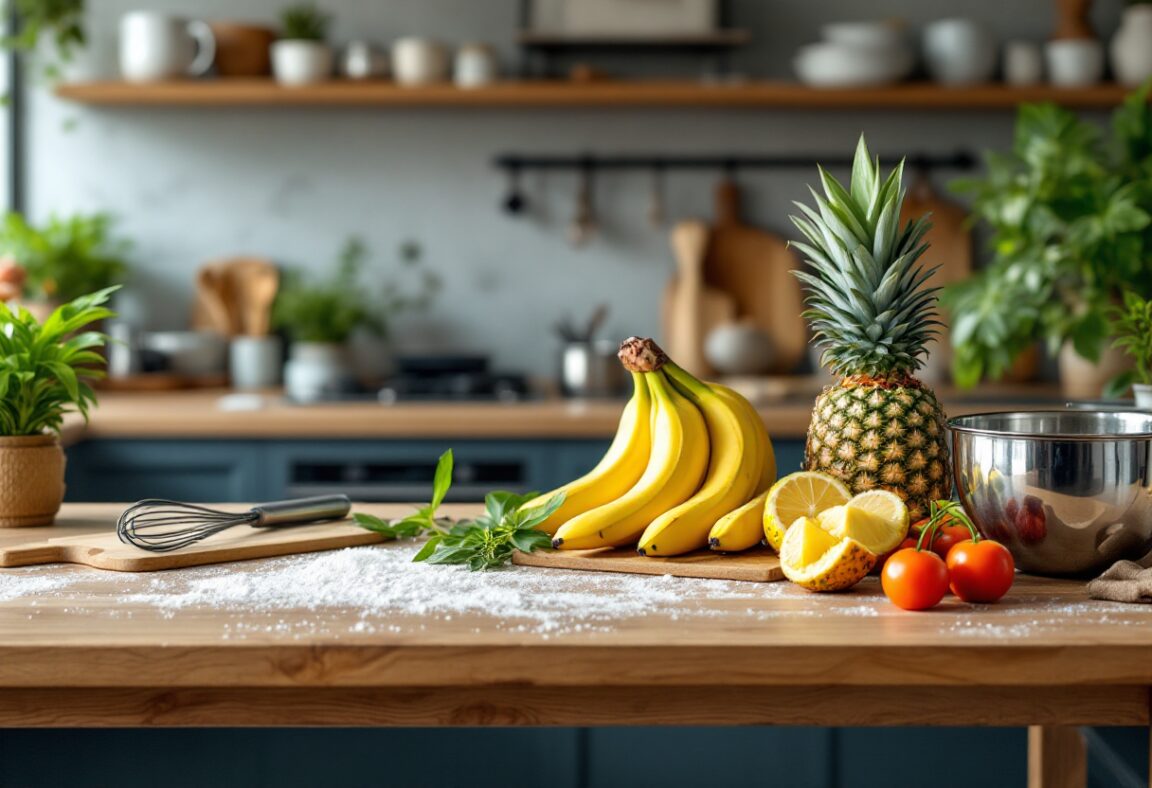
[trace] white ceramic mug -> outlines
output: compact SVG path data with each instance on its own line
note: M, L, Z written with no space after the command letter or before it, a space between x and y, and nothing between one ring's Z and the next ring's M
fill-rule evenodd
M254 390L274 387L280 383L283 360L283 350L280 338L274 334L266 336L236 336L231 341L229 363L229 370L232 387L239 390Z
M1061 39L1047 42L1045 50L1047 68L1051 84L1064 87L1084 87L1096 84L1101 80L1104 70L1104 50L1102 45L1097 39Z
M215 59L215 41L211 30L205 22L195 20L190 21L177 16L155 11L135 11L124 15L120 21L120 36L119 49L121 74L125 80L136 82L160 81L187 76L198 76L207 72Z
M990 81L995 70L996 60L996 43L992 35L980 24L970 19L943 19L927 25L923 34L923 47L925 64L931 77L939 83L953 85L976 84Z
M429 39L411 37L395 40L392 49L392 70L395 81L402 86L418 86L442 82L447 79L449 62L447 50L443 45Z
M483 44L464 44L457 50L454 61L454 81L457 87L464 88L481 87L495 82L498 78L499 66L496 52L490 47Z
M1017 40L1008 42L1004 48L1003 63L1004 79L1007 84L1021 86L1034 85L1042 82L1044 69L1043 64L1043 53L1039 44L1031 41Z

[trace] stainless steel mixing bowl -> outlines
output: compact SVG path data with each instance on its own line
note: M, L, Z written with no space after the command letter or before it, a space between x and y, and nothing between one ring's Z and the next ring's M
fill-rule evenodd
M1002 542L1010 549L1020 570L1045 575L1077 575L1097 572L1119 559L1139 559L1152 547L1152 413L1068 410L1054 411L988 413L951 419L955 482L962 503L984 535Z

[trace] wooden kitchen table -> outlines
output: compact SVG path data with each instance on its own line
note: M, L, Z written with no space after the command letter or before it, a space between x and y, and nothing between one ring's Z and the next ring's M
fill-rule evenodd
M1152 676L1152 608L1088 600L1082 583L1020 576L1008 598L993 606L971 606L951 600L931 612L907 613L888 604L873 578L844 595L813 595L788 584L744 584L652 578L634 579L520 567L467 582L531 583L547 606L569 589L603 598L605 615L567 623L558 615L547 627L527 625L497 607L452 614L396 608L385 592L366 605L337 608L309 604L293 609L228 601L167 607L154 601L198 571L206 584L267 573L277 560L307 571L306 559L278 559L134 576L68 566L0 570L0 725L12 727L163 726L296 726L927 725L1030 726L1032 786L1083 786L1084 749L1075 725L1148 725ZM118 505L67 505L56 528L12 530L0 535L3 545L112 528ZM647 609L621 608L610 597L614 582L621 588L676 588L675 601ZM431 595L457 568L420 566ZM360 509L395 516L407 507L366 505ZM409 545L378 545L356 550L407 550Z

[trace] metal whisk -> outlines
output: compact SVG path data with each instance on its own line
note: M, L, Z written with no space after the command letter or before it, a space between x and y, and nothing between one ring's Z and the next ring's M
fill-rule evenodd
M117 520L117 533L121 541L154 552L168 552L191 545L234 526L272 527L289 526L344 518L352 506L347 495L329 495L259 504L244 512L227 512L199 505L162 499L141 500L126 509Z

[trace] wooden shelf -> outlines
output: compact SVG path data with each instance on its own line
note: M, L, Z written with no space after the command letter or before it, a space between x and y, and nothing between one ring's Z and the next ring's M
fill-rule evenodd
M1012 109L1022 102L1051 101L1073 108L1108 108L1116 106L1128 92L1124 87L1109 84L1075 90L1048 86L1012 87L1001 85L949 88L927 83L913 83L881 88L845 89L817 89L786 81L758 81L722 84L688 82L610 81L578 84L552 81L508 82L482 88L460 89L448 84L408 89L389 82L360 82L334 81L314 86L285 88L269 80L194 80L145 84L110 81L61 84L54 92L63 99L93 105L126 106L318 106L547 108L552 107L657 107L821 109L866 108L932 110L969 109Z
M645 36L623 35L576 35L543 31L521 31L516 39L522 46L542 48L604 49L623 48L651 48L718 49L742 46L752 41L749 31L740 29L727 29L696 35Z

